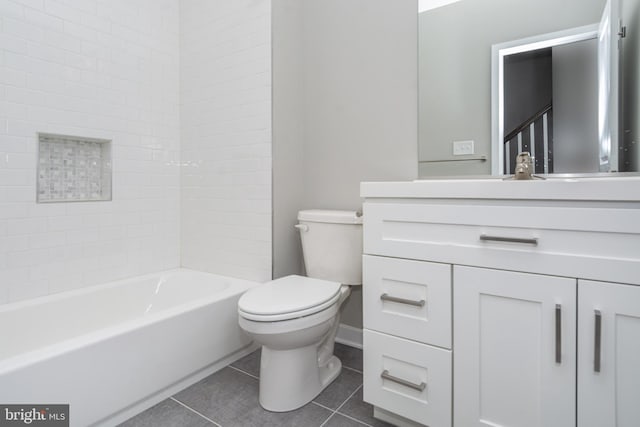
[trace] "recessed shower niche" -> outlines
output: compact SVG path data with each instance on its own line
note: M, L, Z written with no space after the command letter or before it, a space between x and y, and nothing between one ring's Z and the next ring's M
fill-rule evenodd
M38 133L38 164L37 187L37 199L39 203L89 201L98 201L111 200L112 195L111 174L111 140L84 137Z

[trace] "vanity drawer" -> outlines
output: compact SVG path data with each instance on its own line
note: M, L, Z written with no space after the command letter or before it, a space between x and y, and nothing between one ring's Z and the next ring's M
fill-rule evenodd
M522 201L508 205L483 201L453 201L432 200L422 203L412 200L402 200L392 203L375 201L364 203L364 252L368 254L502 269L628 283L634 283L640 268L640 229L637 219L637 209L553 205L540 202L532 203Z
M363 260L363 286L364 328L374 330L425 343L447 348L451 348L451 325L452 321L451 308L451 265L364 255Z
M365 329L363 337L365 350L363 383L364 391L364 400L380 408L425 425L443 427L451 425L452 394L451 365L451 351L383 334Z

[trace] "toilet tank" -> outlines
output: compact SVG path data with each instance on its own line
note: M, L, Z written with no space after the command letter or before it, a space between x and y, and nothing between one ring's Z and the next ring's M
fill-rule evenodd
M324 210L303 210L298 213L298 218L304 259L307 276L315 278L333 281L348 285L362 285L362 216L354 211Z

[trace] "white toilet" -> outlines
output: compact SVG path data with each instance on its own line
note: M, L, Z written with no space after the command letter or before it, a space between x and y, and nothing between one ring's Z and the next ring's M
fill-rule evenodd
M308 403L339 375L341 368L341 361L333 355L334 341L339 323L339 308L350 293L350 286L362 285L362 218L358 213L350 211L306 210L299 212L296 228L300 229L305 266L308 277L292 275L277 279L251 289L240 298L238 305L240 327L262 346L259 400L264 409L276 412L282 412L296 409Z

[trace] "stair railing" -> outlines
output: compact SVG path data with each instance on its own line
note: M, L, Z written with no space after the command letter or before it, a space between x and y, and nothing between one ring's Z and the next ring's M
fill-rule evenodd
M510 174L514 174L515 167L510 160L523 151L523 133L528 130L529 134L530 147L529 151L536 164L540 164L540 159L536 159L536 154L535 150L536 142L535 124L542 121L542 141L543 145L542 162L542 168L536 168L535 172L546 174L552 172L549 156L550 145L552 142L551 130L549 124L549 120L552 114L552 104L550 103L541 109L510 132L504 138L504 147L505 173ZM517 144L517 152L512 155L512 145Z

